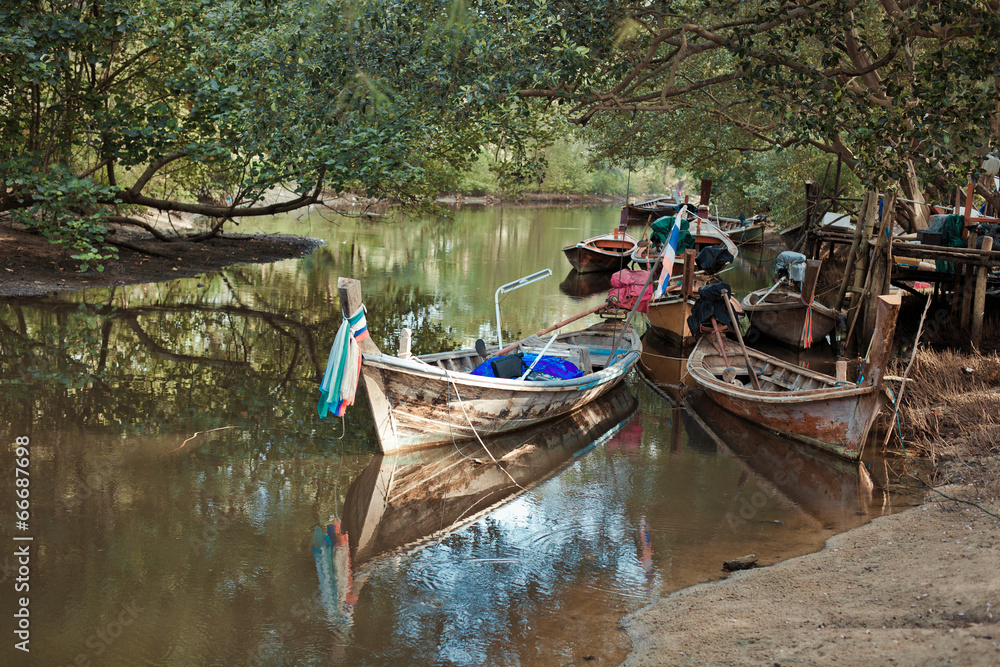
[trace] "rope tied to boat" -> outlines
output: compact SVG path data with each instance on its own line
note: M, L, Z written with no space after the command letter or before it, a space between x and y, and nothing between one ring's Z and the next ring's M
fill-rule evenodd
M362 357L359 342L369 338L364 305L362 304L355 313L342 321L331 349L325 373L320 388L322 395L317 407L319 416L323 419L330 411L336 416L343 417L347 407L354 403L360 373Z

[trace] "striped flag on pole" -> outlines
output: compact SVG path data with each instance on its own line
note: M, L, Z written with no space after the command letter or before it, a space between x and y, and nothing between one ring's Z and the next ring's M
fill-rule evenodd
M654 294L654 298L659 298L663 296L670 279L673 266L675 261L677 248L679 242L680 224L681 216L677 215L667 241L664 246L661 256L661 265L658 285Z

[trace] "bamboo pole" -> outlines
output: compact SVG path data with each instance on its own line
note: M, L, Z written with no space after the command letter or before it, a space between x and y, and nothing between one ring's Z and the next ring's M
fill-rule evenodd
M753 367L745 344L741 333L739 324L729 299L729 294L727 290L722 290L722 297L724 302L743 355L744 360L754 389L760 391L761 387L755 371Z
M971 340L973 345L977 347L981 344L983 323L985 307L986 285L987 275L989 271L989 267L978 267L976 270L976 277L974 297L974 302L972 310L972 333ZM982 249L987 250L992 250L993 236L985 236L982 242Z
M859 303L862 296L861 292L867 280L870 257L870 249L869 240L877 218L878 196L877 192L871 192L868 210L862 223L863 225L860 249L855 268L855 277L851 305L853 309Z
M867 302L867 296L872 287L873 271L869 270L867 265L874 262L874 259L868 261L867 252L861 255L865 260L866 268L863 288L859 291L857 303L852 300L852 315L845 342L845 346L850 345L856 327L860 319L863 323L862 311L866 310ZM889 217L886 213L886 207L883 207L882 223L877 231L876 246L872 253L873 259L878 251L878 246L884 235L884 230ZM864 247L868 248L869 229L867 225L864 237ZM872 194L877 200L877 192Z
M865 193L859 210L859 214L855 228L854 237L847 259L841 284L835 304L835 310L840 311L843 306L852 274L853 274L860 246L863 224L867 215L867 211L870 198L870 193Z

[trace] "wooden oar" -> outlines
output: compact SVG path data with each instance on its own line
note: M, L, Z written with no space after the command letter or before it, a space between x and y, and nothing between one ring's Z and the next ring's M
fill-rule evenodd
M759 391L761 388L759 381L753 368L745 345L742 336L738 322L729 299L729 295L727 290L722 290L722 297L724 301L743 355L754 389Z
M605 307L607 303L603 303L588 310L576 315L536 333L537 336L541 336L560 328L565 325L580 319L588 315L592 314ZM497 352L495 356L501 356L508 353L517 348L520 342L518 341L507 346Z

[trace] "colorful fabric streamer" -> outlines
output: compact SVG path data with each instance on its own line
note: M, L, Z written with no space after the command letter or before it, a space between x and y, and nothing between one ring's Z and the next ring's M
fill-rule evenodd
M664 248L661 258L661 262L660 273L658 283L654 294L654 298L659 298L663 296L670 279L672 270L675 261L680 232L680 224L674 224Z
M802 349L810 349L812 345L812 310L811 305L814 299L811 299L809 303L805 303L804 299L802 299L800 294L800 299L806 306L806 311L804 319L802 335Z
M363 304L355 313L342 322L331 349L326 370L320 388L322 395L318 405L318 413L321 418L331 412L336 416L343 416L348 406L353 405L358 384L362 358L359 343L369 337Z

